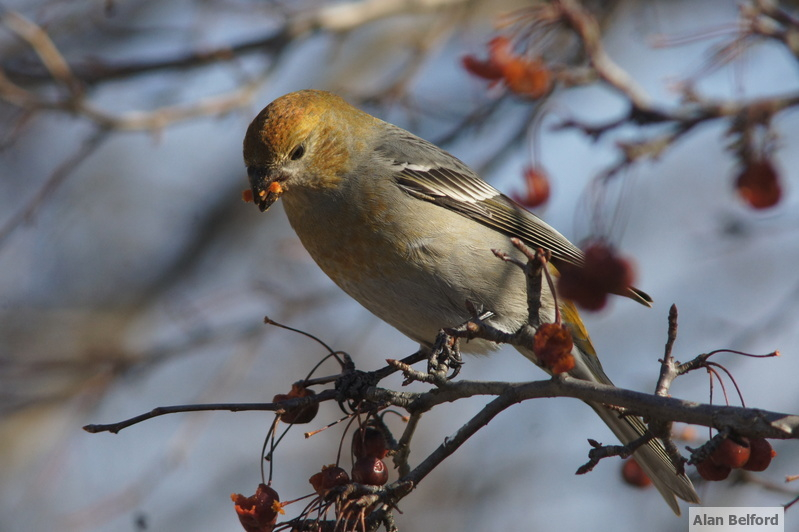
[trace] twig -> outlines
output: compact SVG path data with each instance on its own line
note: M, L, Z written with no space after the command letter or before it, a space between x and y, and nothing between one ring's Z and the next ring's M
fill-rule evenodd
M632 456L635 450L651 441L654 437L651 433L647 432L638 438L625 445L613 445L607 446L603 445L592 439L587 440L592 448L589 452L589 461L578 468L576 472L577 475L582 475L592 471L599 461L605 458L614 457L618 456L623 459Z
M668 106L652 102L650 98L619 65L615 63L605 51L599 26L594 18L575 0L559 0L552 5L559 15L555 19L566 23L580 39L590 63L589 74L576 68L557 72L567 85L594 83L598 80L623 96L631 105L625 116L597 125L589 125L574 119L566 120L555 126L555 129L577 129L595 140L607 133L628 125L645 126L656 125L667 126L664 134L661 126L653 136L641 138L640 131L635 141L617 141L620 156L617 161L603 170L596 178L601 181L609 179L643 158L656 159L698 125L720 119L728 119L734 123L744 123L743 130L754 124L767 124L770 118L783 110L799 105L799 92L795 91L784 94L747 100L714 99L700 96L689 82L682 85L683 99L677 106ZM779 40L799 57L799 40L794 36L799 35L796 19L780 8L772 6L770 2L760 2L742 11L741 19L749 35L763 35ZM775 17L773 24L766 23L763 15ZM791 31L783 29L789 26Z
M74 75L67 62L44 29L17 12L2 8L0 12L0 19L4 25L28 43L38 56L50 76L65 86L74 98L80 96L82 91L80 82Z
M650 98L621 67L616 64L604 50L601 31L597 21L575 0L558 0L558 5L565 20L582 40L584 49L590 60L592 66L600 78L628 99L637 109L645 109L650 108Z
M336 399L336 392L332 390L326 390L314 396L297 398L275 403L232 403L198 404L157 407L150 411L119 422L108 424L89 424L82 428L89 433L110 432L115 434L122 430L138 423L164 415L179 413L205 411L216 411L221 410L234 412L251 411L278 411L306 407L314 403L332 400Z
M409 474L410 470L408 462L408 458L410 454L410 444L424 412L420 411L410 415L408 422L398 443L396 452L393 458L394 463L399 472L400 477L404 477Z
M464 424L454 435L446 438L444 442L413 470L399 480L416 485L439 464L459 448L467 440L481 428L486 425L498 414L521 400L512 393L499 396L488 404L476 415Z
M288 45L302 37L314 32L347 33L363 25L406 12L412 9L418 11L430 11L465 4L467 0L417 0L410 2L403 0L367 0L324 5L302 12L289 15L279 29L268 34L208 49L163 56L156 59L109 62L101 59L94 59L77 64L71 68L74 78L87 85L155 72L200 67L228 61L233 58L253 53L277 55ZM35 81L43 81L49 76L46 71L17 69L7 71L15 77ZM28 30L45 32L31 21L24 19L37 30Z
M678 314L676 305L672 304L669 310L667 340L665 347L664 359L660 360L661 366L659 378L655 390L655 394L662 397L667 397L671 385L674 379L679 375L678 368L678 364L674 359L672 352L674 343L676 341L678 324L677 321Z

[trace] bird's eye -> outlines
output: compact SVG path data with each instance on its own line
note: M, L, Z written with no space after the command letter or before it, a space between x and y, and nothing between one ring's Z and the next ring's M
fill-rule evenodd
M291 160L297 160L304 156L305 150L305 149L303 145L298 145L291 151L289 156Z

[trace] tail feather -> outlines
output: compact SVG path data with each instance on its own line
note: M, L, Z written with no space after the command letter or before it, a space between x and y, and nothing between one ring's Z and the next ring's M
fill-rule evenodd
M634 457L676 515L682 515L676 497L692 503L699 503L699 498L690 480L683 474L678 474L667 454L663 445L659 440L654 439L635 450ZM642 436L646 430L644 423L638 418L631 416L619 417L619 413L598 404L588 403L624 445Z
M675 514L682 515L676 497L692 503L699 503L699 497L690 481L685 474L678 474L661 441L653 438L647 444L640 447L634 453L636 460L656 487ZM613 385L603 370L596 355L581 322L571 321L575 346L573 352L576 364L570 375L576 378L609 385ZM620 417L618 412L596 403L587 402L618 438L625 445L637 439L647 431L646 425L640 418L633 416ZM532 351L516 347L524 356L538 364L537 358Z

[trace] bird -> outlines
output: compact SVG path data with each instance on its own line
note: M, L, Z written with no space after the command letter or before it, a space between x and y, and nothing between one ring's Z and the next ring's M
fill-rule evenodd
M551 252L549 267L554 274L565 265L584 265L584 253L547 223L490 185L456 157L414 134L362 111L332 92L308 89L282 95L265 107L251 122L243 140L243 154L253 201L263 213L280 198L289 221L305 249L332 281L369 311L429 351L440 330L462 324L472 317L465 302L490 312L487 322L497 329L512 333L529 320L523 272L496 259L490 250L508 248L509 237L516 237L530 247ZM553 323L557 303L573 341L574 368L569 373L573 378L613 385L603 370L588 333L573 302L554 296L543 282L539 315L541 323ZM700 499L684 472L677 472L661 441L655 438L635 451L634 456L673 511L680 516L679 498L695 504ZM623 416L602 404L587 402L624 445L640 437L648 428L638 416ZM487 354L496 348L496 343L475 338L462 348L466 353ZM653 302L646 293L631 287L622 294L648 307ZM532 348L516 347L525 357L540 365Z

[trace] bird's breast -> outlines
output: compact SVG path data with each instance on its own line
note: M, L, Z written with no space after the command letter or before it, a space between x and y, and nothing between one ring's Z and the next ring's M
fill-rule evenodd
M323 271L342 289L373 313L419 343L430 345L441 328L458 326L470 317L466 307L467 300L498 315L496 322L507 329L518 326L526 317L525 277L517 267L504 263L492 255L491 248L511 250L508 238L445 208L415 199L400 197L401 206L384 196L376 196L368 203L355 205L338 198L315 199L312 193L296 194L296 189L283 197L290 222L304 246ZM484 351L486 346L479 343L469 346Z

